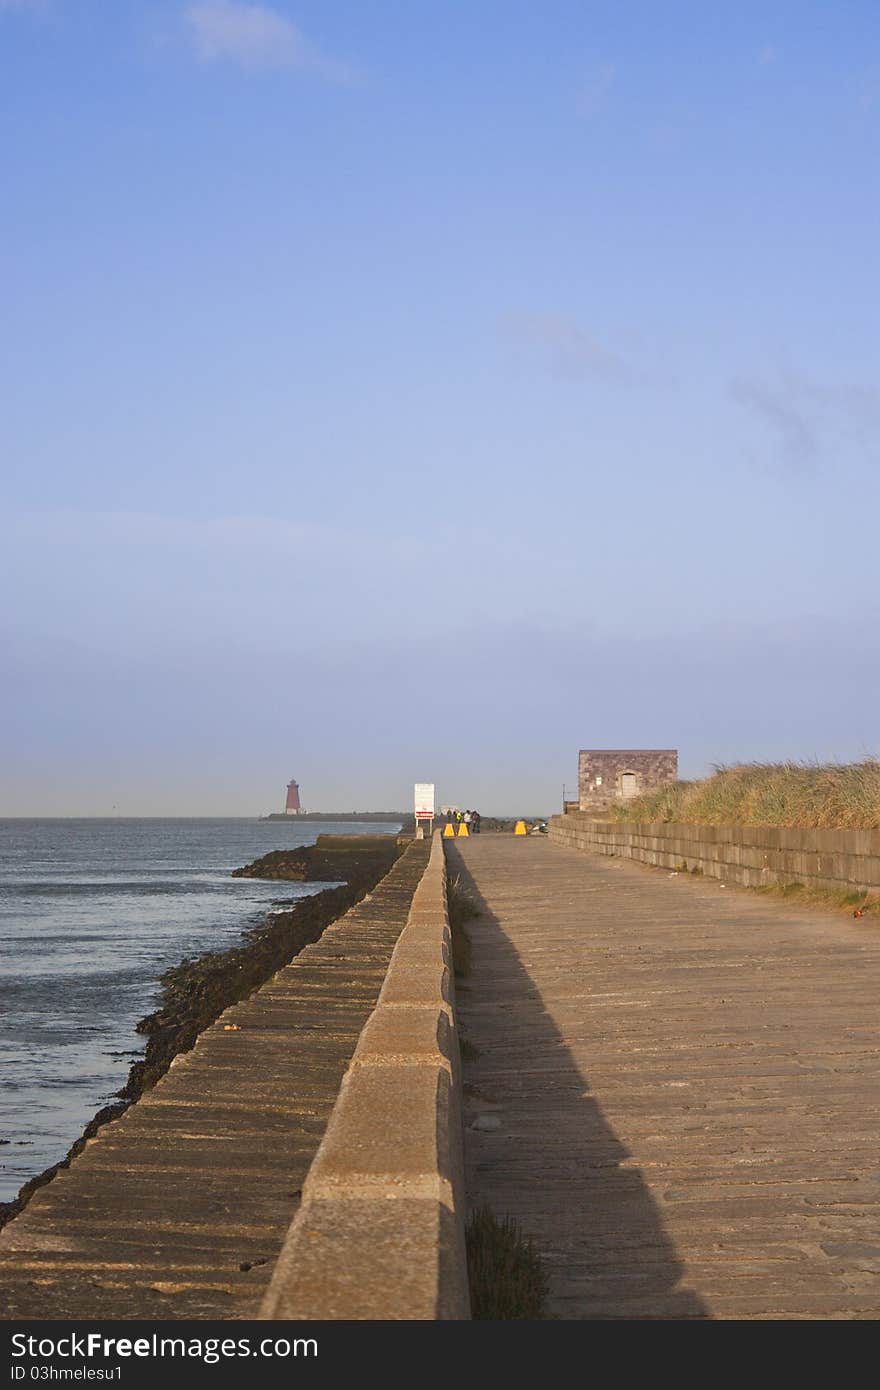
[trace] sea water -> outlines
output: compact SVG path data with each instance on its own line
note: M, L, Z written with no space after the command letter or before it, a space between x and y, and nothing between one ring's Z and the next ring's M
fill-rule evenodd
M131 1063L143 1053L144 1041L135 1031L136 1022L156 1006L160 973L185 958L238 944L242 931L262 920L268 912L322 889L323 885L231 878L231 870L269 851L313 843L319 833L395 833L398 825L336 822L290 823L235 819L117 819L0 820L0 1142L0 1201L13 1199L25 1181L62 1158L91 1117L124 1084Z

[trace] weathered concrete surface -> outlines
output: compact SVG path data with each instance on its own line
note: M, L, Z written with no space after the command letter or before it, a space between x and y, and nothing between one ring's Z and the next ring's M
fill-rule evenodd
M799 882L810 887L840 891L880 889L880 830L835 830L812 828L604 821L576 811L550 818L549 831L551 842L590 852L630 858L675 870L684 863L724 882L754 887Z
M458 995L461 1031L480 1056L465 1063L468 1200L515 1216L545 1256L552 1282L549 1314L564 1318L875 1318L880 1316L880 1044L876 1016L880 987L880 935L860 921L768 901L741 890L567 849L536 837L490 837L449 844L450 872L469 869L487 907L469 929L473 942L472 974ZM491 1115L499 1129L472 1128Z
M35 1194L27 1208L0 1233L0 1285L5 1318L106 1319L250 1318L256 1315L361 1030L373 1009L428 856L429 842L415 842L374 890L249 999L226 1010L144 1098L90 1141L72 1166Z
M455 1025L453 983L449 969L451 941L446 905L445 859L441 837L435 834L427 868L413 897L408 921L396 945L374 1014L362 1033L320 1147L305 1182L302 1203L279 1258L260 1316L271 1319L468 1319L470 1310L464 1231L464 1183L461 1119L461 1068Z

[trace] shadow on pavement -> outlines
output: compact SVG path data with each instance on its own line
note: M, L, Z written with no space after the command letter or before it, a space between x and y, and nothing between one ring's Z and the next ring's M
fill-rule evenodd
M466 927L472 943L471 974L457 983L458 1015L463 1037L478 1054L464 1061L466 1182L470 1208L488 1202L497 1216L512 1215L541 1254L550 1280L547 1315L567 1319L704 1319L712 1316L696 1292L679 1286L684 1267L639 1169L626 1165L630 1155L603 1115L602 1108L542 1002L539 992L498 920L490 913L458 848L452 842L446 845L450 878L458 876L482 910Z

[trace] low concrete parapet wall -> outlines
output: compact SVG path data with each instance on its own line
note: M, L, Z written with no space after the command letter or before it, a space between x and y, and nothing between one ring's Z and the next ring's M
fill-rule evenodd
M454 995L443 848L439 833L434 838L428 866L415 893L406 927L399 938L375 1009L362 1032L323 1139L303 1187L302 1204L288 1234L259 1315L268 1319L469 1319L470 1313L464 1233L464 1197L460 1062L454 1015Z
M807 886L841 890L880 890L880 831L674 824L659 822L599 822L586 813L571 813L550 818L549 835L553 842L596 853L621 856L669 868L700 869L705 875L753 887L799 882Z

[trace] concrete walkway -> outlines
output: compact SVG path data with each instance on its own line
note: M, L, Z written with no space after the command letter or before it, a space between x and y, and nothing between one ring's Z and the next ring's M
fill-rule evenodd
M472 877L486 910L469 928L473 944L472 972L458 993L463 1034L480 1055L465 1064L468 1195L471 1206L488 1200L497 1214L513 1214L544 1256L552 1280L549 1315L562 1318L875 1318L880 1316L880 1061L880 933L875 922L791 906L749 892L552 845L540 837L484 836L448 844L449 873Z

